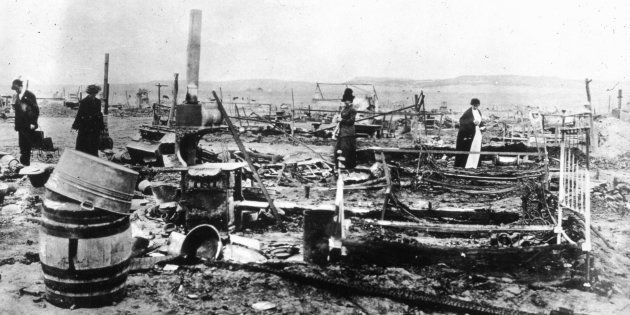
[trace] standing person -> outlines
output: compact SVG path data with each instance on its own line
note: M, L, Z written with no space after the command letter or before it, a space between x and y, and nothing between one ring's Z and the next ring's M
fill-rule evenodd
M101 133L104 128L103 117L101 110L101 100L96 98L96 94L102 89L97 85L89 85L86 90L88 96L79 102L79 109L71 129L78 130L78 133L76 141L76 150L81 151L98 157L99 142Z
M352 89L346 88L342 97L342 101L345 105L340 114L339 127L339 134L338 136L334 154L335 158L335 165L337 165L337 158L338 156L337 151L341 150L342 151L341 155L345 158L345 167L350 170L356 166L356 146L355 127L354 125L357 113L352 104L354 98Z
M39 108L37 104L36 96L31 92L23 88L23 82L17 79L12 82L12 89L17 93L14 104L15 118L15 129L18 133L18 139L20 150L20 163L25 166L30 166L30 161L32 145L35 140L35 131L38 127Z
M463 151L480 152L481 148L483 124L481 114L479 110L480 102L478 98L473 98L470 103L471 107L461 116L459 129L457 137L456 148L457 151ZM480 155L478 154L457 154L454 167L478 168Z

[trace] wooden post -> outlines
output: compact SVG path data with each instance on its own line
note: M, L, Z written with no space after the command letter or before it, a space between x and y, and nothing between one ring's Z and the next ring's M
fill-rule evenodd
M105 56L104 71L104 75L103 94L102 92L103 98L102 102L103 100L104 109L103 113L104 115L108 115L109 95L108 72L109 64L109 53L106 53Z
M291 133L292 137L294 135L295 127L295 108L294 95L293 88L291 89L292 103L292 118Z
M380 154L380 158L383 165L384 173L386 180L387 187L386 187L384 204L383 205L381 215L381 220L384 220L386 211L388 209L388 205L390 197L392 187L391 178L388 166L384 154L381 150Z
M587 97L587 102L588 100L589 105L591 105L591 97L589 85L592 82L592 78L590 81L587 77L585 80L585 85Z
M200 10L191 10L190 15L189 34L187 50L188 57L187 58L187 85L186 102L190 104L198 104L197 94L198 95L199 76L200 54L201 31L202 11Z
M160 83L156 84L156 85L158 88L158 102L156 103L161 104L161 87L168 87L168 85L163 85Z
M617 118L621 119L621 115L622 99L622 89L619 89L618 92L618 116Z
M99 149L113 149L113 141L108 132L108 119L109 97L109 85L108 80L109 58L109 53L105 53L104 70L104 76L103 93L102 95L104 107L103 110L103 122L104 128L101 134L99 146Z
M173 122L172 122L174 114L175 109L177 105L178 84L178 73L175 73L174 75L173 94L173 98L171 107L169 112L169 116L167 124L169 126L171 126Z
M427 120L426 109L424 101L425 96L423 92L424 91L421 91L420 98L419 103L420 101L421 108L423 112L423 117L425 128L425 136L429 135L428 134L428 129Z
M217 94L216 91L212 91L213 95L217 103L219 109L230 131L231 132L236 143L242 153L252 172L255 179L259 185L264 195L268 202L273 215L278 225L283 225L279 217L277 208L275 206L255 167L248 153L239 137L238 131L233 124L229 116Z

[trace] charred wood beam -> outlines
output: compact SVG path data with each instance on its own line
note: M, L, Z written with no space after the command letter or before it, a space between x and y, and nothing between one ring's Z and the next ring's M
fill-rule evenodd
M342 242L348 252L347 258L349 263L366 264L375 264L383 266L400 265L427 265L445 263L450 266L456 266L465 269L480 269L486 271L489 266L499 269L513 270L520 266L532 265L547 257L568 254L577 256L581 250L576 246L566 244L523 247L509 247L505 248L483 247L476 248L459 246L448 246L421 244L407 244L398 242L370 241L347 239Z
M469 154L492 155L499 155L522 156L537 156L541 155L537 152L511 152L507 151L503 152L479 151L473 151L439 150L428 150L389 148L373 147L369 147L364 150L368 150L387 153L405 153L416 154L420 153L435 154Z
M487 176L467 174L462 174L454 173L439 171L440 175L456 178L465 179L481 180L494 181L518 181L524 179L529 179L538 177L544 175L541 173L534 173L521 175L507 176Z
M506 225L502 226L494 225L480 225L458 224L446 224L424 223L419 223L395 221L389 221L381 220L375 221L371 219L366 222L384 227L403 228L418 230L435 233L451 233L455 234L464 233L490 233L513 232L553 232L554 226L552 225Z
M520 189L520 187L516 186L498 189L489 189L485 190L473 189L467 188L472 186L470 186L451 184L440 181L427 178L423 178L423 181L433 184L439 185L451 191L455 191L460 192L471 194L502 194L512 192Z

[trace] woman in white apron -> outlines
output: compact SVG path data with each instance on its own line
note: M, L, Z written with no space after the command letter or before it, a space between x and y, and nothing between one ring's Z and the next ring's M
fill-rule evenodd
M482 136L480 127L483 126L481 113L479 112L480 101L474 97L471 101L471 106L461 117L459 130L457 138L456 149L458 151L464 151L477 152L481 151ZM479 164L480 154L457 154L454 167L476 168Z

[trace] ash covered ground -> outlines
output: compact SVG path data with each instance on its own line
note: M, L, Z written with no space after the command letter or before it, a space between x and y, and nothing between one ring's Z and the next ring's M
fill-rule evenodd
M199 313L220 314L253 313L279 314L312 313L357 314L440 314L452 312L413 303L401 297L411 292L469 301L488 308L496 307L524 312L547 314L562 307L578 313L595 314L630 314L630 232L627 183L630 175L626 170L630 149L625 141L617 136L623 131L619 125L604 119L599 125L607 141L599 152L594 152L592 175L593 224L602 238L593 235L591 287L584 287L586 257L582 254L557 251L542 255L526 255L518 262L497 262L482 257L473 264L462 251L454 256L416 257L402 262L367 254L358 261L353 259L323 267L293 262L291 258L279 259L273 249L281 247L293 254L301 250L303 217L298 214L286 214L283 230L266 223L236 234L261 241L263 254L272 262L264 266L269 270L254 269L223 261L182 265L172 272L158 265L150 270L130 274L127 283L127 297L118 304L97 309L64 309L56 307L41 297L44 287L38 253L38 220L45 188L33 188L27 178L8 179L4 181L16 187L16 192L5 197L0 213L0 313L107 314L194 314ZM499 211L520 213L523 206L521 196L516 194L478 197L427 186L405 185L401 182L397 194L401 202L415 209L431 203L433 207L484 207ZM376 253L380 242L408 245L420 244L459 248L486 248L492 246L490 237L447 237L403 229L381 229L367 223L370 218L352 217L348 238L360 242L373 242ZM312 182L310 198L305 200L303 184L298 181L283 181L276 186L267 178L276 200L314 205L335 202L334 180ZM261 137L251 134L242 134L245 146L263 153L283 155L285 159L300 159L314 153L280 135ZM44 113L40 126L59 148L74 147L74 134L70 133L71 115ZM120 149L137 134L137 127L152 120L148 117L109 116L109 129L116 148ZM158 243L169 235L164 223L151 217L150 210L156 205L151 196L145 196L146 202L135 211L131 219ZM384 187L367 190L350 190L345 195L346 207L381 209L384 199ZM0 150L18 155L17 137L11 120L0 121ZM412 136L398 135L388 139L359 139L358 146L413 147ZM201 146L217 153L237 147L228 133L217 136L205 136ZM325 156L332 156L333 140L302 138L314 150ZM444 130L442 146L452 145L455 130ZM56 163L57 156L42 155L34 158L46 163ZM263 301L269 302L270 309L261 312L253 307ZM357 288L374 288L370 296ZM541 242L550 242L548 236L540 236ZM398 219L401 213L394 213L392 219ZM605 244L603 237L614 249Z

